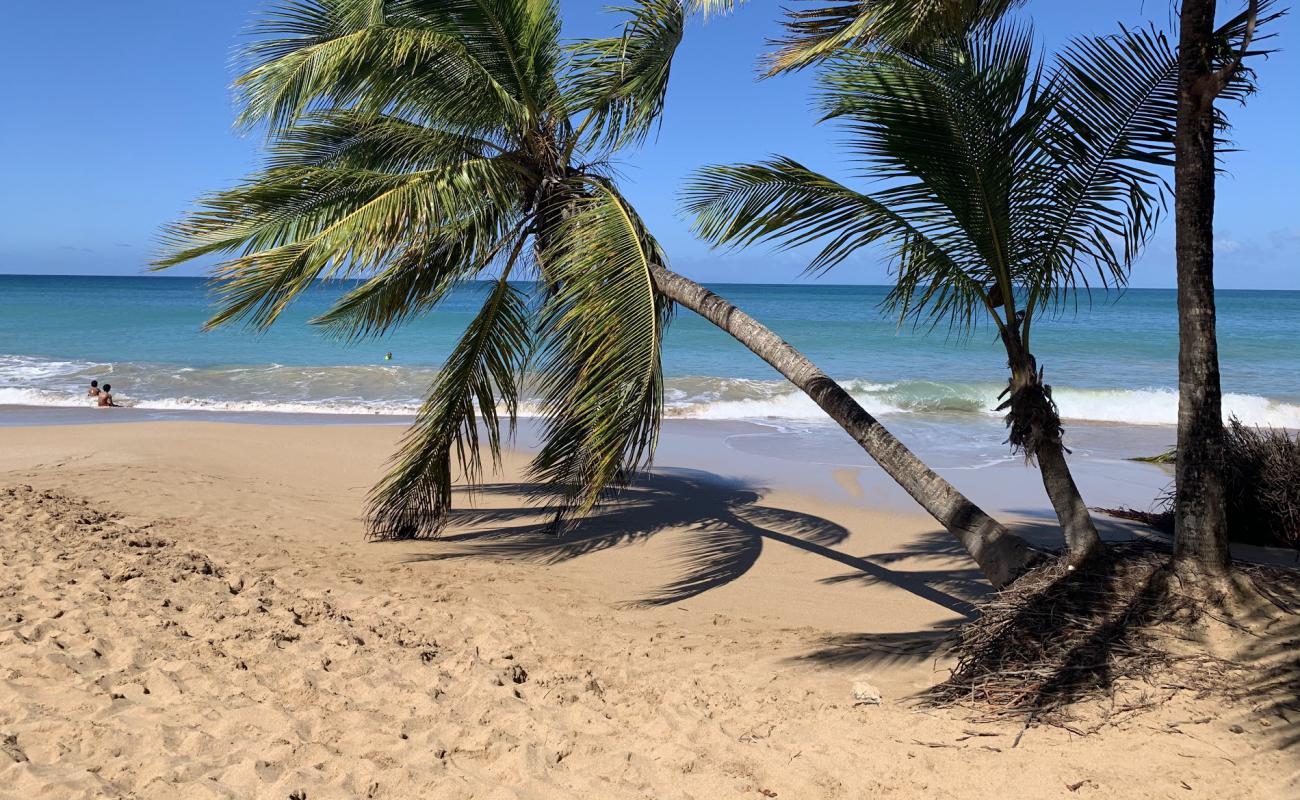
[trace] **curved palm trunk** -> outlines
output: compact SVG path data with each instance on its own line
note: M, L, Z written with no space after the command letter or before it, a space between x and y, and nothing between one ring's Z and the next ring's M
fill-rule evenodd
M651 270L657 289L670 299L704 317L734 337L806 393L876 461L897 482L962 544L994 587L1005 586L1026 570L1040 555L1022 539L1007 530L927 466L865 410L851 395L779 336L724 299L691 280L656 264Z
M1070 558L1074 561L1081 561L1101 550L1099 534L1077 487L1065 458L1065 449L1061 439L1062 429L1058 412L1052 399L1050 386L1044 384L1034 357L1020 348L1015 338L1006 343L1012 372L1008 400L999 408L1008 409L1009 441L1036 460L1044 487L1056 513Z
M1215 4L1212 0L1185 0L1181 9L1179 59L1179 92L1176 135L1175 200L1178 323L1179 327L1179 402L1177 440L1174 561L1199 574L1222 575L1229 570L1224 480L1221 454L1223 433L1213 273L1213 221L1215 190L1214 118L1212 93Z
M1056 512L1070 558L1076 561L1083 560L1099 551L1101 547L1099 534L1076 485L1064 456L1064 448L1058 442L1039 446L1035 454L1044 486Z

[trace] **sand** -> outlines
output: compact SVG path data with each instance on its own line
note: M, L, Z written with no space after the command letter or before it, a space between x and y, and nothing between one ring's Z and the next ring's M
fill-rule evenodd
M438 543L366 544L359 512L400 429L380 426L277 426L171 423L0 428L0 797L451 798L1296 797L1300 760L1289 728L1251 706L1168 691L1159 707L1082 737L1057 727L977 723L961 712L920 709L910 696L946 675L942 643L987 588L926 516L874 508L845 490L821 495L754 486L673 464L578 534L559 541L540 534L538 517L518 497L520 456L509 456L504 474ZM855 684L871 684L881 704L855 702Z

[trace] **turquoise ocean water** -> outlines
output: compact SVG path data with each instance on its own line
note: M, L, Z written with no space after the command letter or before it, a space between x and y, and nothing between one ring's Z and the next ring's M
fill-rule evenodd
M323 285L311 291L266 334L236 328L202 333L211 300L203 279L164 277L0 276L0 405L85 406L84 387L91 378L112 383L119 398L142 409L410 414L484 294L482 285L466 285L438 310L382 339L347 345L326 338L307 325L344 287ZM989 430L1006 371L991 328L964 338L904 325L881 309L884 287L735 284L712 287L788 339L854 392L869 410L914 425L978 423ZM1038 324L1035 349L1066 420L1170 426L1176 413L1176 323L1172 290L1131 290L1122 295L1079 296L1077 304ZM817 425L821 413L757 358L689 312L680 311L667 336L665 370L670 416L801 425ZM1249 422L1300 428L1300 292L1223 291L1218 298L1226 410Z

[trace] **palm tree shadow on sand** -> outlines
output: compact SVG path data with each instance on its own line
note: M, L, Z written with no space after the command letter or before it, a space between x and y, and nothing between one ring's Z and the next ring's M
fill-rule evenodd
M1270 725L1276 746L1292 753L1293 780L1300 780L1300 574L1293 574L1289 581L1273 581L1266 589L1256 584L1273 602L1286 612L1273 620L1246 651L1244 660L1249 667L1248 677L1240 684L1240 697L1250 699L1255 709Z
M673 564L679 576L631 605L660 606L682 601L737 580L753 567L768 542L780 543L849 567L850 571L822 582L888 583L941 606L969 620L976 613L972 601L989 589L975 569L915 572L892 569L889 562L914 557L948 558L960 552L940 533L923 537L905 551L858 557L834 549L850 537L847 527L815 515L763 505L762 490L700 470L662 469L640 479L575 527L558 533L552 522L556 508L540 502L507 507L462 509L452 512L451 533L439 538L441 551L412 556L411 561L438 561L479 558L552 565L610 549L640 543L667 532L675 532ZM536 497L543 487L526 483L498 483L477 488L476 493L507 497Z
M838 667L867 667L903 665L929 660L944 652L954 642L959 627L976 616L972 612L961 619L919 630L881 633L865 632L829 635L821 638L813 649L790 660ZM945 565L968 559L968 553L945 531L931 531L919 537L898 551L873 555L872 561L883 566L900 560L921 561L942 559ZM932 570L908 571L908 575L939 591L978 600L992 592L991 588L976 569L941 568ZM1040 548L1050 551L1060 544L1060 532L1054 514L1037 509L1028 508L1009 511L1022 520L1011 526L1015 533ZM1129 524L1097 517L1094 522L1107 542L1146 538L1142 531ZM825 582L870 581L870 575L846 574L829 578Z

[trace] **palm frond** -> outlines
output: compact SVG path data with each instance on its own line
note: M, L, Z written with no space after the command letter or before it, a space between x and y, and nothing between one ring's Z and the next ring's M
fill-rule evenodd
M701 13L706 17L729 14L747 0L687 0L688 10L692 13Z
M489 214L432 235L412 235L395 258L378 273L344 295L328 310L310 321L332 336L350 341L384 334L393 328L431 310L458 284L491 270L493 262L518 249L530 220L526 219L507 230L508 223Z
M1085 124L1104 128L1118 113L1128 120L1122 156L1164 166L1173 165L1173 143L1178 97L1176 49L1170 35L1152 26L1138 29L1123 29L1117 34L1075 38L1058 58L1058 73L1067 90L1067 111ZM1240 52L1240 44L1247 31L1248 16L1244 13L1229 20L1214 33L1217 44L1215 66L1221 68ZM1254 74L1247 61L1234 75L1219 98L1240 103L1255 91ZM1274 11L1272 0L1262 0L1257 26L1262 32L1283 13ZM1257 46L1268 34L1258 32L1253 40L1255 46L1244 54L1247 59L1270 52ZM1216 107L1216 125L1221 133L1228 129L1227 117Z
M534 120L553 109L559 94L555 77L561 51L559 40L561 29L558 0L405 0L397 4L414 18L453 30L475 62L482 65L497 83L505 87L523 103Z
M396 175L359 170L283 167L267 171L240 187L204 198L203 207L169 228L164 237L171 251L155 263L161 269L206 254L242 251L242 255L221 263L214 271L214 281L222 306L208 323L211 327L242 319L262 329L271 324L296 296L318 279L372 273L404 252L411 236L445 234L472 219L518 203L517 170L507 159L466 160L433 170Z
M1056 95L1051 123L1042 126L1035 156L1026 159L1014 217L1025 233L1017 238L1026 248L1019 256L1028 303L1059 306L1071 288L1089 284L1089 271L1103 287L1124 285L1133 262L1152 234L1165 210L1168 193L1167 178L1156 168L1173 166L1173 146L1178 100L1177 52L1169 37L1154 27L1121 30L1117 35L1078 38L1058 57L1049 89ZM1240 14L1216 30L1220 65L1238 52L1248 19ZM1234 74L1221 97L1242 101L1254 88L1249 67ZM1226 144L1227 117L1215 108L1220 147ZM1264 2L1259 22L1266 24L1277 17Z
M959 39L973 30L997 21L1013 8L1023 4L1026 0L854 0L815 7L788 9L785 23L786 35L775 43L779 48L768 57L769 74L805 68L852 47L859 50L888 49L909 49L935 40Z
M391 115L370 113L341 109L310 114L277 136L268 147L267 166L272 169L284 167L331 167L393 173L404 173L431 169L468 160L487 158L507 152L504 145L482 137L422 124Z
M508 271L494 286L488 298L443 367L393 461L391 470L371 493L368 518L369 536L380 539L403 539L436 534L445 524L452 500L453 460L470 486L479 482L483 471L479 421L492 458L499 461L502 439L502 415L512 429L516 418L522 368L530 342L529 310L526 295L507 281Z
M363 111L394 113L470 132L522 127L531 109L532 98L527 80L510 66L515 54L500 53L503 33L492 25L493 14L476 12L480 3L467 1L454 3L364 0L282 0L253 31L258 38L246 48L241 61L247 69L234 81L243 109L238 122L245 127L267 122L272 133L281 131L314 110L352 108ZM495 2L480 0L485 7L500 5L517 9L525 0ZM540 34L529 30L530 39Z
M693 231L704 240L720 246L741 247L764 241L774 241L784 250L822 240L828 241L807 267L812 272L825 272L860 248L878 240L899 240L908 236L926 238L906 217L877 197L861 194L788 158L780 157L755 164L704 167L688 180L683 191L683 211L693 217Z
M569 88L571 108L588 110L589 117L584 124L584 132L592 142L602 142L612 148L644 140L660 119L664 106L673 57L684 32L686 9L681 0L639 0L636 5L618 10L630 15L620 36L579 41L570 47L573 79Z
M999 285L999 278L987 264L978 261L966 264L955 261L951 255L933 242L921 236L906 235L899 239L893 253L893 270L895 282L883 303L884 308L897 314L900 320L912 319L917 325L926 320L933 329L947 322L950 332L959 335L971 335L975 330L986 312L1000 331L1006 324L998 297L992 287Z
M922 247L914 235L899 247L899 269L936 278L961 274L960 285L968 290L956 293L928 292L899 307L939 315L951 313L959 327L968 331L986 305L974 285L1000 286L1003 298L1011 295L1014 279L1011 262L1013 221L1009 212L1009 199L1017 169L1018 140L1025 130L1016 117L1023 107L1032 112L1028 88L1036 73L1032 52L1032 35L1026 30L1000 26L959 41L946 41L920 47L911 56L896 52L844 54L831 63L821 78L822 102L828 117L843 121L853 135L851 147L865 163L864 170L881 177L907 181L876 193L927 238ZM935 268L918 271L910 265L918 254L930 255L938 250L946 256L942 261L921 260ZM926 299L952 301L959 298L965 302L924 303Z
M562 513L586 514L608 489L624 485L647 464L654 448L662 412L661 343L672 305L655 291L650 265L664 263L664 254L633 209L608 181L587 179L588 193L575 198L570 215L544 236L551 244L540 253L546 283L555 288L545 300L540 321L539 382L545 425L544 442L532 465L532 475L560 492Z
M1166 180L1150 167L1165 160L1164 155L1137 147L1134 143L1171 136L1176 110L1176 68L1170 69L1165 57L1172 53L1166 38L1152 29L1124 32L1120 36L1078 40L1059 56L1046 92L1052 97L1052 117L1040 127L1023 158L1012 208L1018 231L1017 277L1030 308L1058 307L1078 285L1092 286L1091 274L1104 289L1125 284L1132 263L1155 229L1164 207Z

